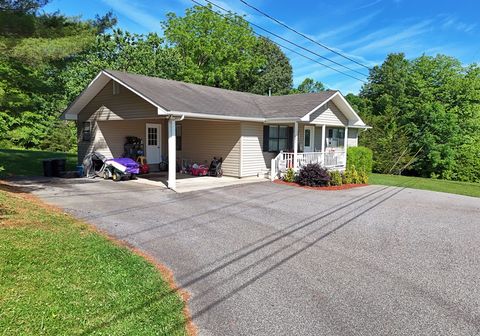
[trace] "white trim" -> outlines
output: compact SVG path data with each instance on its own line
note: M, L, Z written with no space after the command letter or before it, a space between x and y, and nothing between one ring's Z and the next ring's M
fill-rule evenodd
M162 107L154 102L150 99L131 87L126 84L122 81L118 79L114 76L105 71L102 71L102 73L116 82L120 84L139 96L154 106L157 107L157 112L162 110L164 115L167 111Z
M265 118L243 117L229 116L210 114L201 113L187 112L175 111L171 111L166 113L169 115L178 116L184 115L186 117L191 117L201 119L211 119L224 120L243 121L247 121L264 122Z
M242 177L243 177L243 150L244 152L243 141L244 128L245 124L241 122L240 127L240 140L239 138L240 145L239 162L240 162L239 171L239 176ZM262 149L263 151L263 148Z
M169 189L176 190L176 118L169 118L168 121L168 177L167 184Z
M76 114L63 114L59 117L62 119L67 120L76 120L78 119L78 115Z
M294 125L293 143L294 149L293 155L294 157L294 170L296 171L298 167L297 163L298 145L298 122L295 122Z
M321 107L336 97L339 97L342 101L347 107L349 111L354 117L354 118L358 120L355 122L360 122L364 125L358 125L358 127L362 127L366 126L364 122L339 91L335 93L326 100L312 110L300 119L303 121L310 122L310 115L314 113L316 111ZM350 124L350 118L347 117L343 111L342 112L348 120L348 124Z
M310 122L309 121L309 119L310 115L316 111L324 105L333 98L334 95L338 93L339 92L337 92L330 97L319 105L309 112L304 116L299 119L302 121Z
M324 152L325 152L326 138L326 125L324 125L326 124L322 125L322 136L321 151Z

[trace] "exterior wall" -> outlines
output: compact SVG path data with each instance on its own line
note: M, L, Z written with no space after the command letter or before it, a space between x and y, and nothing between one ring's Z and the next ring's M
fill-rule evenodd
M105 86L85 107L79 114L77 122L78 150L78 158L79 162L83 161L83 157L88 153L92 151L97 151L109 157L122 155L123 151L123 146L125 142L125 137L130 135L145 139L145 122L158 123L165 125L165 121L157 118L157 109L152 105L125 88L120 86L119 94L113 96L113 82L109 81ZM83 141L82 136L82 132L83 122L87 121L91 123L91 141ZM166 153L166 126L162 126L162 153Z
M344 126L348 125L348 120L333 102L329 101L328 103L323 106L313 113L310 117L311 122L315 124L322 124L338 126Z
M124 145L126 141L126 136L135 136L141 138L145 144L146 134L146 123L161 124L161 133L162 155L167 156L167 148L166 119L148 119L146 120L120 120L98 121L93 121L92 124L91 142L80 141L78 151L79 160L82 161L84 156L92 151L96 151L108 157L118 157L122 155L124 151Z
M199 163L205 163L209 164L213 157L222 157L223 161L222 168L225 175L229 176L240 177L240 163L241 141L240 131L241 127L240 122L227 122L207 120L200 120L186 119L178 123L182 125L182 151L177 151L177 158L189 160Z
M245 122L241 122L241 160L240 177L255 176L269 167L271 159L275 157L275 153L263 152L263 123Z

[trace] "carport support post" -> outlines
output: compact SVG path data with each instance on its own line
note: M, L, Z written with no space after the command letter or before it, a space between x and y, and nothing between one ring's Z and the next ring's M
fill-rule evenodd
M295 122L294 125L293 145L294 149L294 153L293 157L294 163L293 167L296 172L298 168L298 163L297 159L298 155L298 122Z
M168 120L168 177L167 184L168 188L175 190L176 188L176 122L174 117L170 117Z

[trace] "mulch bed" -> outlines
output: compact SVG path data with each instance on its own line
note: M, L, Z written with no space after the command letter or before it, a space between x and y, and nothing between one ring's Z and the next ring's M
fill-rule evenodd
M288 182L281 180L275 180L274 183L278 184L285 185L302 188L304 189L315 190L327 190L325 191L334 190L342 190L354 188L367 186L369 184L345 184L341 186L335 186L319 187L303 186L297 183L293 182Z

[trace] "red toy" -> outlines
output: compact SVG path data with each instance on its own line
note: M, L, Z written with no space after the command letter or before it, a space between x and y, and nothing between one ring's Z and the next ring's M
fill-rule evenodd
M138 164L139 162L139 166L140 174L148 174L149 172L149 167L146 160L144 156L139 156L137 159Z
M194 176L206 176L208 173L209 168L207 166L201 165L199 166L194 168L193 166L191 169L191 174Z

